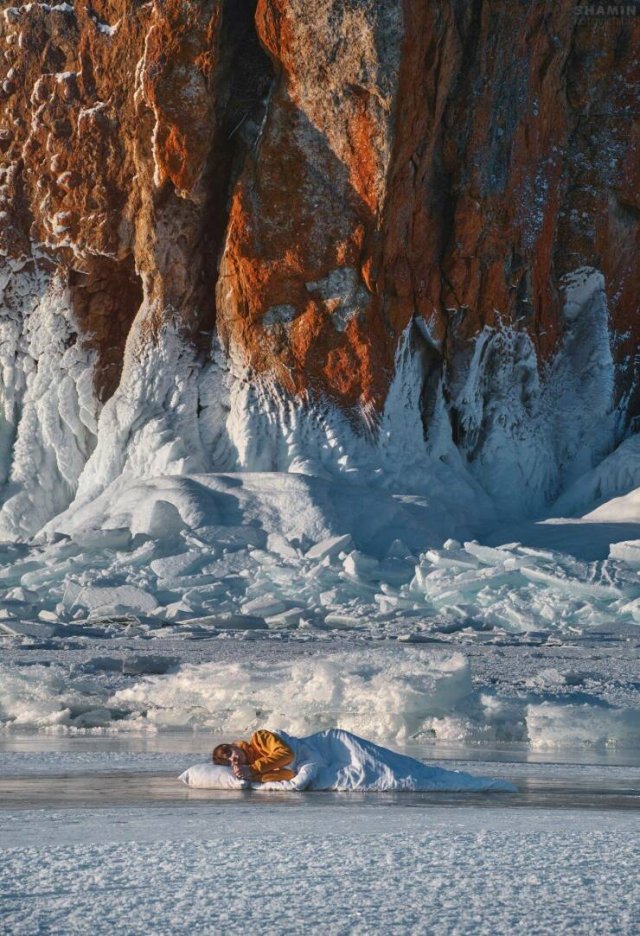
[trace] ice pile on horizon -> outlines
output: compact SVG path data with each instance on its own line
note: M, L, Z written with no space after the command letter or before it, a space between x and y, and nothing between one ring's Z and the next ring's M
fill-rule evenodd
M424 730L431 734L430 719L443 717L473 693L468 662L460 653L434 655L413 647L391 648L381 650L322 654L282 662L249 660L234 663L218 662L176 665L165 675L151 675L127 682L103 657L74 669L57 664L24 668L0 665L0 724L4 730L41 729L64 733L97 730L129 731L146 730L203 729L223 735L241 735L267 722L284 730L302 734L336 725L375 738L404 740Z
M496 548L475 542L461 543L449 539L440 550L429 550L421 557L411 583L400 590L401 601L420 595L429 614L450 620L452 630L466 626L476 630L537 631L557 635L582 633L592 627L618 624L624 620L640 623L640 582L636 566L627 564L625 557L635 558L636 543L619 543L612 547L611 559L589 562L549 549L527 547L517 543ZM582 526L580 535L588 537L591 533Z

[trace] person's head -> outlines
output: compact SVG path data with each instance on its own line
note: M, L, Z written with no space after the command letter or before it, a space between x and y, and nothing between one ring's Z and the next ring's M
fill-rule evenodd
M212 757L212 762L217 765L229 765L232 753L232 746L229 744L220 744L213 748Z
M244 751L236 745L232 744L219 744L213 749L212 756L212 762L217 765L221 765L230 766L233 757L239 764L246 764L246 756Z

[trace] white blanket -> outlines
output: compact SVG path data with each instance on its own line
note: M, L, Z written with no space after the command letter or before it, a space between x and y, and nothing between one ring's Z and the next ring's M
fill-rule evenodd
M294 750L296 775L292 780L249 784L235 779L228 768L215 768L209 764L197 765L181 775L180 779L189 785L204 788L251 788L261 791L292 791L315 790L353 791L516 791L515 787L507 781L474 776L463 772L431 767L408 756L399 754L339 729L330 729L304 738L296 738L282 731L276 732Z

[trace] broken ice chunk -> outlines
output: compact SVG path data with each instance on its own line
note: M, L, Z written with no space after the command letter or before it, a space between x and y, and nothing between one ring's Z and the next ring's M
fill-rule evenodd
M53 636L56 632L56 628L50 624L38 622L31 622L11 620L0 620L0 636L20 637L24 637L40 639L47 639Z
M288 629L298 627L301 620L307 612L307 609L302 607L294 607L282 613L267 617L267 624L270 629Z
M595 599L618 599L624 597L624 590L618 588L614 585L603 584L590 581L581 581L576 578L569 578L565 575L555 574L540 568L529 568L523 567L520 571L524 577L536 583L541 583L550 588L555 589L569 596L576 596Z
M348 534L340 536L332 537L321 541L317 543L306 552L305 557L309 559L321 560L325 558L333 559L341 553L353 549L354 544L351 534Z
M193 613L194 609L189 603L182 600L179 600L165 605L164 610L164 617L168 620L175 620Z
M198 561L204 561L206 557L203 557L202 553L193 550L188 552L152 560L150 566L151 570L160 578L176 578L191 572Z
M460 542L454 539L450 538L443 543L443 548L448 551L458 551L462 548Z
M112 529L87 529L74 531L71 535L73 540L76 544L84 549L114 549L119 550L128 548L131 542L131 534L128 528L114 528Z
M5 599L15 601L26 605L38 602L39 597L36 591L23 587L14 587L6 592Z
M345 572L349 578L359 582L377 582L381 578L379 561L356 550L353 550L344 560L343 565Z
M465 542L464 547L467 553L478 559L481 563L490 565L501 564L510 558L509 550L502 548L495 548L483 545L475 541Z
M145 613L153 613L159 610L157 600L149 593L133 585L122 585L118 586L87 586L82 588L75 599L73 607L82 606L93 612L104 612L111 609L123 609Z
M288 604L280 599L273 595L264 595L244 603L241 607L244 614L255 615L262 617L267 617L284 613L288 609Z
M424 554L424 558L434 566L441 568L464 569L477 569L480 564L471 554L463 550L457 553L450 549L445 553L435 550L429 550Z
M640 622L640 598L627 603L619 607L619 613L630 615L635 622Z
M640 540L634 540L610 544L609 558L616 560L623 561L633 568L640 569Z
M324 624L329 627L335 629L347 629L362 630L366 622L361 619L351 615L334 613L329 613L324 620Z
M269 552L274 553L285 559L295 559L299 558L299 552L281 533L270 533L267 538L267 542L266 547Z

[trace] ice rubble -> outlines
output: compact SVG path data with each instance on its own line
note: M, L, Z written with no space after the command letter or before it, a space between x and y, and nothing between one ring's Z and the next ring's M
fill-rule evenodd
M615 523L619 506L603 507L585 519L539 523L505 531L520 538L506 543L499 532L488 538L497 545L464 539L466 518L418 496L409 497L303 475L272 473L168 476L157 479L119 479L90 504L73 507L46 527L37 544L0 546L0 585L4 590L0 629L38 620L63 638L72 623L134 613L148 628L195 627L215 633L265 631L267 636L320 634L347 631L417 640L431 633L535 633L566 638L598 628L640 623L640 581L637 558L640 522ZM463 540L445 539L453 523Z
M56 734L90 734L194 730L221 737L243 736L264 726L302 735L336 726L387 744L435 740L471 743L526 743L535 749L587 746L637 747L640 742L640 710L636 693L629 693L626 706L607 701L607 692L586 691L587 679L577 685L575 672L541 671L535 680L522 680L518 686L482 685L473 680L469 659L463 653L400 646L323 654L319 648L310 656L264 660L247 658L191 664L160 660L119 668L117 660L97 659L81 665L41 664L23 667L0 664L0 733L40 730Z
M170 476L147 480L119 479L90 504L70 509L46 528L37 545L0 547L0 585L6 594L0 615L6 622L40 620L63 628L71 622L132 613L147 619L147 626L196 625L216 632L264 629L272 633L355 631L417 639L431 632L541 633L567 637L601 626L640 622L640 582L635 541L640 539L640 523L613 523L604 507L586 519L540 523L506 531L521 538L509 543L494 533L495 546L464 539L465 519L424 498L404 496L297 474L238 474ZM453 523L463 540L445 539Z

